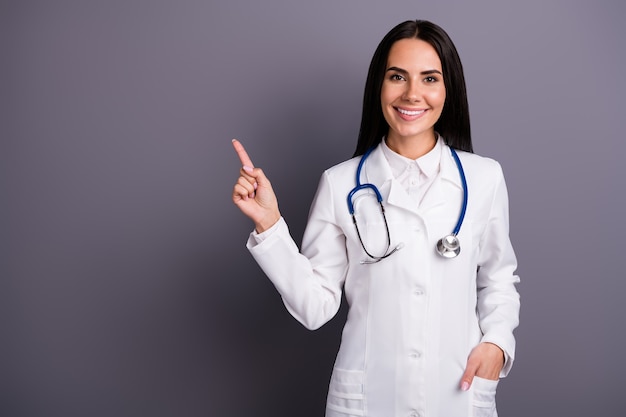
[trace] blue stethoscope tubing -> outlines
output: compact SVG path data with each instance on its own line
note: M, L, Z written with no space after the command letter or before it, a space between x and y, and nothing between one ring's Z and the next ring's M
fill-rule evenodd
M371 147L373 148L368 149L365 154L361 157L356 173L356 185L349 193L347 199L349 210L350 215L354 216L354 206L352 201L354 194L361 190L366 189L371 189L375 194L378 202L382 203L383 198L378 189L374 184L369 183L361 184L360 180L361 172L363 166L365 161L371 153L376 147Z
M460 176L463 190L463 198L461 210L456 224L451 234L440 239L437 243L436 248L438 253L445 258L452 258L457 256L460 251L460 243L457 236L462 226L466 213L468 201L468 188L465 173L459 157L456 151L451 147L449 148L454 159ZM356 193L362 190L368 189L373 191L384 215L384 208L382 204L383 199L381 193L375 185L370 183L361 183L360 178L363 165L371 153L376 147L372 147L362 156L359 162L356 173L356 186L348 193L347 200L349 212L353 219L360 240L360 235L354 214L354 209L353 198ZM361 240L363 248L367 254L377 262L387 257L400 248L399 246L392 251L380 257L376 257L368 253ZM388 248L390 245L389 230L387 231L388 239Z
M450 147L451 154L455 160L458 169L462 184L464 196L462 206L457 223L453 230L452 235L456 236L460 231L466 212L468 201L468 189L467 182L464 170L461 162L459 157L457 153L454 149Z

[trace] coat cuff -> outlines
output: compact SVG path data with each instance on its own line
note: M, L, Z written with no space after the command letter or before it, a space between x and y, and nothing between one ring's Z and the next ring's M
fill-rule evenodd
M279 229L287 229L287 225L282 216L281 216L279 220L270 228L258 234L254 229L250 234L247 243L247 248L250 249L260 244L267 239L273 235Z
M507 376L511 369L514 361L515 341L507 343L501 338L495 337L490 337L489 335L485 335L480 342L485 343L489 343L493 344L497 346L503 351L504 355L504 364L499 376L501 379Z

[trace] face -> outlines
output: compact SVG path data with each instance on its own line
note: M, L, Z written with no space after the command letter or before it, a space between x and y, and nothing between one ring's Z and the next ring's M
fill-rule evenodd
M386 70L381 92L381 100L383 115L389 126L387 142L393 150L409 147L424 146L433 146L435 142L434 126L442 112L446 96L441 63L436 51L430 44L422 40L413 38L399 40L392 45L388 56Z

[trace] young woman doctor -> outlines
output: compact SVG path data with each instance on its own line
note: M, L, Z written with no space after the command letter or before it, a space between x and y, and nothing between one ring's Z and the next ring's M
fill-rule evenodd
M307 328L318 329L338 312L343 289L350 307L330 383L326 411L326 417L366 416L373 417L407 416L436 417L496 416L495 393L499 378L506 376L513 364L515 344L513 330L518 326L519 296L517 291L516 260L509 238L507 190L499 163L473 154L463 69L455 47L443 28L426 21L407 21L393 28L380 42L371 62L365 88L362 119L355 157L325 171L312 205L301 249L296 246L280 213L271 184L260 168L255 168L240 142L232 140L243 166L233 191L233 202L256 224L246 246L280 293L288 311Z

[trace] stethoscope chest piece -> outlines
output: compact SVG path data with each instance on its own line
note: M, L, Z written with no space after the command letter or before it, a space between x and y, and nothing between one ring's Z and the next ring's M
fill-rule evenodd
M460 252L460 243L458 238L453 234L446 236L442 238L437 242L436 249L438 253L442 256L446 258L453 258L457 256Z

